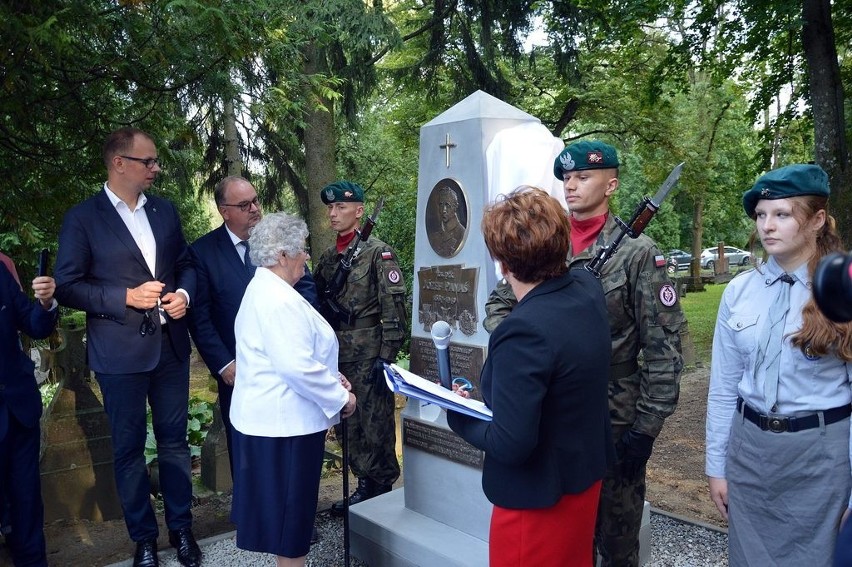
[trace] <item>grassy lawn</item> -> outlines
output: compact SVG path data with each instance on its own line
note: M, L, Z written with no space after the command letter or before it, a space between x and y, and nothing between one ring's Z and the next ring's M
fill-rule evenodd
M689 325L690 335L694 344L697 362L709 363L711 350L712 339L719 305L725 285L707 284L704 292L690 292L681 301L683 310Z

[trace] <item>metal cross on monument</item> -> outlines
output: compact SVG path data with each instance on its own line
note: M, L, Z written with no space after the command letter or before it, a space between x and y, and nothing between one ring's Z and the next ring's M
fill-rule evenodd
M439 148L444 149L446 153L445 162L448 169L450 166L450 149L457 147L457 144L451 142L449 133L446 133L445 143L440 145Z

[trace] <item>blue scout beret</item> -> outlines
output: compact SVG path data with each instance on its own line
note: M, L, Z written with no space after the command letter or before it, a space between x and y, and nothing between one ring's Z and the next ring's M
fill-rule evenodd
M364 202L364 191L362 187L356 183L348 181L342 180L328 185L321 191L321 199L325 205L337 202Z
M828 197L830 193L827 174L820 166L811 164L794 164L770 171L762 176L755 182L754 186L743 194L743 205L746 213L750 218L755 218L755 208L759 200L764 199L771 200L808 195L812 195Z
M561 152L554 162L553 173L557 179L563 180L563 171L617 168L619 164L616 150L613 146L597 140L581 141L568 146Z

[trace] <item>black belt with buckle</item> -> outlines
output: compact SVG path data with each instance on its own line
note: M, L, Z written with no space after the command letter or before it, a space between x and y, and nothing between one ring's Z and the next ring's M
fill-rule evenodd
M824 425L828 425L845 419L852 414L852 408L850 404L798 417L790 417L761 414L746 404L742 398L738 396L737 403L737 409L745 418L759 427L762 431L771 431L776 433L801 431L819 427L819 413L823 414Z

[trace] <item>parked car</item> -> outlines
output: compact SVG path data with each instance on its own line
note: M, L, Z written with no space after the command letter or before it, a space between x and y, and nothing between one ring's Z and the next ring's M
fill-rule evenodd
M673 249L668 252L667 267L668 273L672 274L680 270L688 270L693 256L689 253L678 249Z
M744 266L751 264L751 253L734 247L724 246L725 253L729 266L739 265ZM701 254L700 259L701 267L705 269L714 270L716 261L718 260L718 247L713 247L704 249Z

